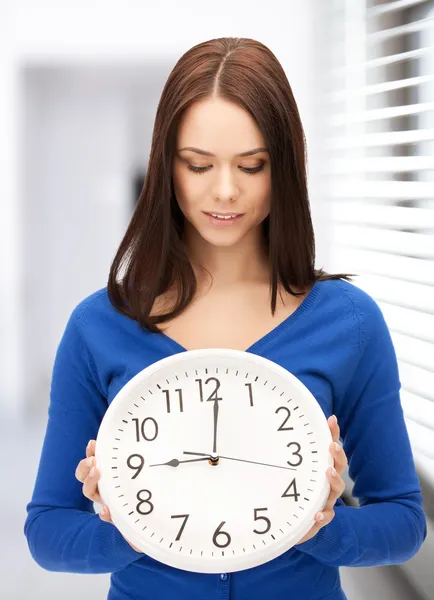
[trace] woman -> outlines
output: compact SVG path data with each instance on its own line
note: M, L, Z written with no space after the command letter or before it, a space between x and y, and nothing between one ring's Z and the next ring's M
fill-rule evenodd
M235 600L260 599L335 600L346 598L340 583L339 566L368 566L403 563L418 551L427 533L421 493L400 403L397 361L390 335L378 305L343 274L329 275L314 268L314 239L307 192L304 136L296 103L282 67L268 48L252 39L222 38L199 44L183 55L169 76L158 107L147 174L139 202L112 265L107 286L84 299L72 312L58 349L53 370L48 424L38 474L24 529L33 558L46 570L82 573L112 573L109 600L231 598ZM258 353L293 372L313 393L327 418L334 441L344 440L330 447L337 473L326 472L332 488L327 504L306 536L283 555L255 568L229 574L200 574L175 569L150 558L129 543L112 524L108 507L95 515L92 502L100 503L94 441L106 409L119 390L139 371L170 354L205 347L224 347ZM341 475L347 464L361 508L347 507L340 497L345 487Z

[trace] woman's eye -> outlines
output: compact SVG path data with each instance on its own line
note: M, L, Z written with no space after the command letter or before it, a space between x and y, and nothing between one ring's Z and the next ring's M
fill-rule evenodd
M264 163L259 166L254 168L239 167L244 172L248 174L254 174L259 172L263 170L264 168ZM205 172L211 167L195 167L191 165L188 165L188 169L193 172L196 173L200 174Z
M260 165L260 166L252 168L242 168L243 171L249 174L254 174L264 170L264 163Z
M207 167L195 167L191 165L188 165L188 169L193 172L196 173L203 173L209 168Z

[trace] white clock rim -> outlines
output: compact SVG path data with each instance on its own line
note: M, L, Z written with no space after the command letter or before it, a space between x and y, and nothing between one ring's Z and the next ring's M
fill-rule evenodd
M275 543L271 546L262 548L244 555L207 558L180 554L174 554L166 549L160 548L155 544L140 536L136 529L122 517L119 520L115 509L111 514L111 519L120 532L124 532L126 538L144 552L144 556L150 557L172 567L194 572L205 573L235 572L257 566L279 557L295 545L292 539L288 540L287 535L280 543ZM146 367L129 380L114 397L105 414L97 435L95 457L97 466L101 459L101 455L98 449L98 442L105 437L105 430L109 427L111 417L125 396L129 396L132 390L145 379L168 367L173 363L186 362L200 358L231 358L240 359L245 363L249 361L266 366L285 378L292 380L295 387L299 388L300 393L311 397L312 411L325 421L325 415L311 391L291 372L265 357L260 356L250 352L223 348L206 348L202 349L187 350L165 357ZM325 477L323 487L317 499L307 514L305 527L300 528L297 533L297 539L302 539L315 523L314 515L324 507L330 492L330 484ZM111 495L110 487L106 486L102 477L99 483L99 492L102 502L110 506L111 501L106 501ZM328 457L328 467L333 466L334 462L333 458L329 452ZM331 444L333 440L327 425L323 435L329 434Z

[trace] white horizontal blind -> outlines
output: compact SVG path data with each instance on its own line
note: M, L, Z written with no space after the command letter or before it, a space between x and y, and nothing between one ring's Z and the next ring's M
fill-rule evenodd
M374 0L335 0L317 5L327 26L328 45L323 45L321 86L323 157L323 194L329 210L330 258L328 271L358 273L354 283L369 293L379 303L391 332L399 363L402 387L401 398L417 466L434 487L434 3L430 0L404 0L379 2Z

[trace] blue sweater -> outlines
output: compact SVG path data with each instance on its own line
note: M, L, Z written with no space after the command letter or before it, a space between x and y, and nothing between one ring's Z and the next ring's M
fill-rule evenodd
M296 545L279 557L257 567L229 574L203 574L184 571L166 565L132 549L113 525L100 520L91 501L82 495L82 485L75 477L76 466L84 456L88 441L95 438L107 407L120 389L138 372L160 359L186 350L167 335L141 330L137 322L119 313L109 302L106 288L100 289L81 301L72 312L58 347L53 368L47 426L33 495L28 505L24 530L32 557L45 570L75 573L111 573L108 600L224 600L285 600L342 600L346 598L340 583L339 566L364 567L404 563L419 550L427 533L422 497L399 396L400 382L396 357L389 331L379 306L366 292L344 280L318 281L295 312L246 350L268 358L292 372L311 390L327 418L333 414L337 416L344 448L349 461L349 475L354 483L353 494L359 501L359 508L347 506L339 497L333 520L307 542Z

